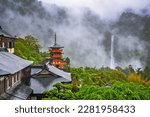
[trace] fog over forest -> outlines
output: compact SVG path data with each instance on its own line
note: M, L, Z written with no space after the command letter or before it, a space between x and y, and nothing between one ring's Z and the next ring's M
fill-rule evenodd
M110 60L111 36L114 35L114 50L115 66L127 67L129 64L136 68L139 67L143 67L150 64L150 27L150 0L85 0L24 0L0 0L0 24L3 29L11 34L16 36L21 37L28 35L32 35L37 38L43 47L41 51L47 51L49 46L53 45L54 41L54 32L58 33L57 34L57 40L60 45L64 46L64 57L69 57L71 60L71 65L74 67L86 66L95 67L110 66Z

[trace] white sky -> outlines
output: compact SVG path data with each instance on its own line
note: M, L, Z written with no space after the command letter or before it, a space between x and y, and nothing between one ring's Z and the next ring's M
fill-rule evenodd
M123 11L128 8L132 8L133 9L137 12L141 9L142 9L148 6L149 4L150 6L150 0L40 0L44 3L55 4L61 6L63 6L69 8L76 9L80 7L83 8L83 7L87 7L94 11L94 12L98 14L103 18L107 18L112 19L117 17L119 13L120 14Z

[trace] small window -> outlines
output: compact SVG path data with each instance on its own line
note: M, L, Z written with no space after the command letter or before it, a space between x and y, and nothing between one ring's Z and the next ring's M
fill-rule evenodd
M10 88L12 85L11 81L12 81L11 77L9 80L9 84Z
M14 42L12 42L12 48L14 48Z
M5 43L3 41L2 43L2 48L6 47L5 46Z
M17 74L17 81L19 81L19 71Z
M7 89L9 89L10 88L9 79L6 80L7 85Z
M9 46L7 47L12 48L12 44L13 43L9 42Z
M16 81L16 74L14 77L14 84Z

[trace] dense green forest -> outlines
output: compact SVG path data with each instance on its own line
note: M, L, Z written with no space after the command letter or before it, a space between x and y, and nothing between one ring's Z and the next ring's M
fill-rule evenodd
M121 67L116 68L116 70L112 70L108 68L94 69L96 68L69 68L67 71L72 73L72 82L66 84L58 83L53 86L54 88L48 91L48 90L43 92L44 96L43 99L46 100L118 100L141 100L139 99L145 100L149 100L150 98L150 67L146 67L142 72L140 69L134 70L130 65L129 68L123 69L119 68Z
M22 58L27 59L25 60L30 60L34 62L34 65L40 64L38 63L45 59L45 57L49 56L49 53L47 52L40 52L41 46L38 41L37 39L30 35L28 36L27 36L23 38L18 38L15 42L15 54L21 57Z

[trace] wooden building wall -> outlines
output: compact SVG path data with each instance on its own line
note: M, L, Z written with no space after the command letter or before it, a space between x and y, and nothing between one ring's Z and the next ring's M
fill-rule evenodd
M7 48L7 49L10 53L14 53L14 39L12 38L1 36L0 37L0 48Z
M5 82L4 81L5 77L4 76L0 76L0 95L5 92Z
M28 83L30 79L29 78L31 71L31 70L30 66L14 74L6 76L0 76L0 95L4 93L4 92L10 88L12 88L12 87L17 85L21 83L21 82L28 81Z

